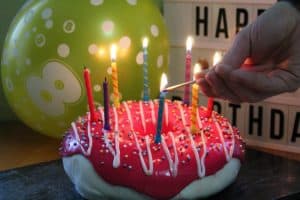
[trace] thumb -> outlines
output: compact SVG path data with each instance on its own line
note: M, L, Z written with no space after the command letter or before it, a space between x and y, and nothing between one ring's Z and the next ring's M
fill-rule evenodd
M259 64L269 59L282 44L284 42L287 40L297 24L298 12L293 6L286 2L278 2L273 6L266 11L260 16L251 24L246 27L241 31L237 35L232 45L228 51L224 56L220 66L219 64L215 70L219 75L224 76L232 71L241 67L247 57L250 57L255 64Z

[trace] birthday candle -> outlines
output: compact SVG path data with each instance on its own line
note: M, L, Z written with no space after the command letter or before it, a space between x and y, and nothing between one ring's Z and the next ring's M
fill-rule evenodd
M90 73L89 68L88 70L85 66L84 68L84 77L86 90L87 94L89 110L90 111L91 121L94 122L97 120L96 117L94 104L93 99L91 83L90 77Z
M114 101L114 106L118 108L120 106L119 97L118 81L118 77L116 61L116 45L112 45L111 48L111 60L112 76L113 91Z
M109 104L108 87L108 83L106 77L105 78L105 79L103 83L103 93L104 109L104 129L106 130L110 130L109 117Z
M148 43L148 38L144 38L143 41L143 64L144 80L144 87L143 100L145 101L149 101L149 91L148 74L148 49L147 51Z
M167 93L168 92L163 91L167 84L167 78L165 73L163 73L161 78L160 89L159 104L158 112L157 125L156 133L155 138L155 143L160 143L161 141L161 134L163 118L164 104L164 100Z
M191 52L193 40L192 37L189 36L186 41L186 49L185 66L185 82L186 82L190 81L191 77L191 61L192 57ZM189 105L190 101L190 86L188 85L186 85L184 91L184 98L183 102L188 105Z
M207 117L211 117L213 109L214 102L214 98L210 97L208 98L207 111ZM213 66L214 66L220 62L222 58L221 52L217 51L216 51L213 58Z
M192 86L192 103L191 120L191 129L192 133L196 133L197 128L196 127L196 118L198 109L199 89L199 85L196 83L195 82ZM194 78L195 80L195 75L200 72L200 64L197 63L194 67Z

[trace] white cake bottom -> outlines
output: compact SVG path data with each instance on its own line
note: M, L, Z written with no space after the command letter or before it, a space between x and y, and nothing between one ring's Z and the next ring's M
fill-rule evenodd
M81 155L74 155L70 157L65 157L62 159L64 168L67 174L75 186L76 190L84 197L90 200L107 199L134 199L138 200L143 199L151 199L151 197L147 196L127 187L117 186L108 183L101 178L96 172L88 159ZM185 187L180 193L176 195L173 199L187 199L204 198L210 196L219 192L232 183L236 178L240 168L241 164L239 160L240 159L232 158L223 168L213 175L207 176L201 179L197 179Z

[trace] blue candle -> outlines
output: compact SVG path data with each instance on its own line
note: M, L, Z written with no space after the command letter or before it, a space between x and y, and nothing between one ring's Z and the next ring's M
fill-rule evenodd
M148 74L148 53L147 49L148 45L148 40L149 39L145 38L143 40L143 65L144 81L144 85L143 100L145 101L149 101L149 91Z
M159 106L157 122L157 126L155 139L155 143L160 143L161 141L161 135L162 127L163 117L164 105L164 101L166 94L166 92L161 92L159 98Z
M161 80L160 89L159 104L158 113L157 122L157 126L155 138L155 143L160 143L161 141L161 134L163 122L163 118L164 104L164 100L166 96L167 92L162 91L165 89L165 88L167 84L167 78L165 74L163 73Z
M105 81L103 83L103 93L104 109L104 129L106 130L110 130L109 119L109 105L108 88L108 83L106 78L105 76Z

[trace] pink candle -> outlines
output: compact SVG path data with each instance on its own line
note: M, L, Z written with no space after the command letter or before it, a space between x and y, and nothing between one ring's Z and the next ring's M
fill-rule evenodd
M192 37L188 37L186 43L186 51L185 68L185 82L190 81L191 79L191 61L192 57L191 53L192 45L193 42ZM190 101L190 85L186 85L184 91L184 98L183 102L188 105L189 105Z

